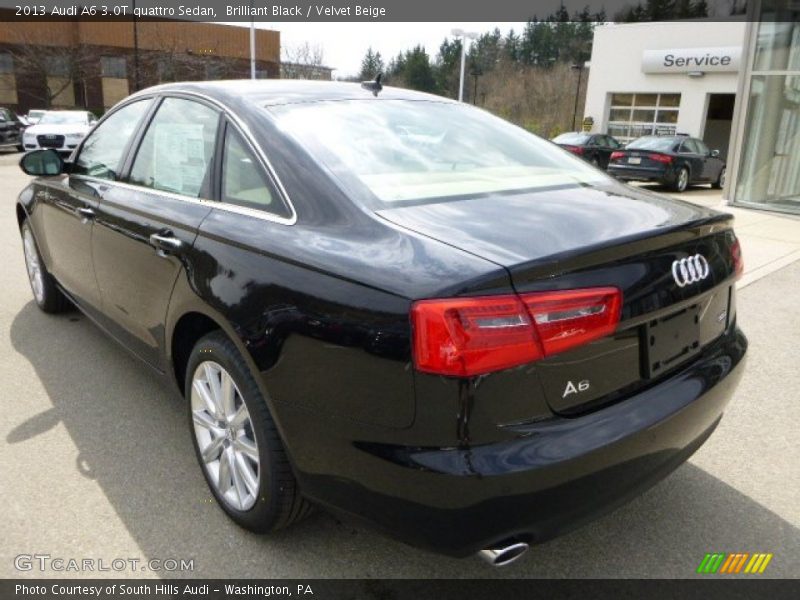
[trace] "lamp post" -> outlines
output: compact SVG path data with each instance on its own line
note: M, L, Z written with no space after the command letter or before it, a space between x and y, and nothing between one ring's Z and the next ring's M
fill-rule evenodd
M133 34L134 56L134 91L138 91L141 87L140 80L139 50L138 33L138 25L136 13L136 5L135 0L132 1L133 12Z
M465 73L466 38L474 40L478 38L478 34L474 32L467 32L461 29L453 29L450 34L461 38L461 58L460 69L459 90L458 101L463 103L463 93Z
M256 79L256 62L255 53L256 55L255 47L255 29L253 11L253 0L250 0L251 14L250 30L249 35L250 57L250 71L251 79Z
M580 90L583 69L584 65L582 62L578 62L571 65L571 69L578 71L577 86L576 90L574 107L573 118L573 130L577 130L576 121Z

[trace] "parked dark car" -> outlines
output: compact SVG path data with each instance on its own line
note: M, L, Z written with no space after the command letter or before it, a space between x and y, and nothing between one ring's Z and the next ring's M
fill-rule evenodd
M588 162L600 168L605 169L608 165L612 151L622 148L622 144L613 137L605 134L595 134L583 132L569 132L560 135L553 139L552 141L570 152L579 156Z
M702 140L686 136L644 136L633 141L624 148L613 153L607 171L620 180L657 181L678 192L684 192L690 184L702 183L710 183L713 188L723 188L725 180L726 166L720 155L718 150L709 150Z
M14 112L6 108L0 108L0 150L8 149L23 150L22 141L22 136L26 126L17 116Z
M66 163L52 150L33 151L20 160L26 174L41 175L22 191L16 207L34 299L42 311L58 312L73 304L157 372L170 379L185 398L195 449L210 490L231 519L252 531L265 532L296 522L315 504L349 513L414 545L461 557L479 552L494 565L512 561L532 543L549 539L617 506L652 485L687 459L713 432L739 378L747 343L736 322L735 281L743 266L730 215L630 188L547 142L474 107L417 92L344 83L246 81L163 85L136 93L107 113Z

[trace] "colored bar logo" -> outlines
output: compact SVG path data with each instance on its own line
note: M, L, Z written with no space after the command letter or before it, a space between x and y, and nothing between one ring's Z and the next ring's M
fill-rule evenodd
M696 572L700 574L759 574L764 573L769 563L773 557L773 553L751 553L707 553L697 568Z

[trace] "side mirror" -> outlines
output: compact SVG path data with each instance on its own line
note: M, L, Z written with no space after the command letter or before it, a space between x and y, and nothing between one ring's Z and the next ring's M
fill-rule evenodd
M24 173L34 176L56 176L65 172L65 163L59 154L55 150L48 149L46 150L35 150L27 153L20 159L19 166Z
M718 158L720 155L720 151L717 149L715 149L711 151L710 156L716 158Z

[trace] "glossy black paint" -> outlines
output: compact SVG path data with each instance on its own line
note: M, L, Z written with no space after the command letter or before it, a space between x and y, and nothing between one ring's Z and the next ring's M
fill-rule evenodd
M609 163L611 153L623 147L622 144L612 136L605 134L591 134L580 132L571 135L581 135L579 139L564 138L567 134L563 134L553 139L553 142L602 169L606 169Z
M149 365L182 387L186 341L209 325L225 330L255 374L280 430L302 490L312 501L356 515L410 543L461 556L513 535L541 541L619 503L660 478L698 447L717 423L738 377L747 342L736 328L730 216L633 189L613 181L596 188L578 186L431 204L372 212L348 196L312 155L276 128L264 104L334 98L378 102L385 98L445 102L440 98L387 88L376 98L357 85L273 82L173 84L143 91L133 98L179 96L214 106L262 147L297 216L292 224L230 209L213 197L200 202L127 184L132 155L147 117L129 145L117 179L103 181L75 174L36 180L20 195L18 214L30 220L47 267L83 311ZM467 380L415 373L410 352L409 306L415 299L579 287L614 284L624 292L622 320L615 336L545 361ZM641 333L648 322L694 304L726 306L721 332L710 330L698 355L654 379L641 370ZM693 289L678 289L671 280L670 263L700 251L710 262L712 275ZM568 378L594 378L599 394L563 403L555 392ZM152 234L177 237L181 248L171 251L153 246ZM571 361L583 362L580 370L563 368Z
M680 169L687 168L689 175L689 184L702 183L716 184L720 179L720 174L726 165L716 152L707 149L701 140L684 136L664 137L675 142L669 150L654 151L626 148L617 151L621 156L613 158L608 164L607 171L621 180L655 181L668 185L674 185ZM648 157L652 154L672 157L671 163L659 162ZM698 148L687 146L687 141L692 144L699 142L703 146ZM629 165L631 157L640 160L639 164Z

